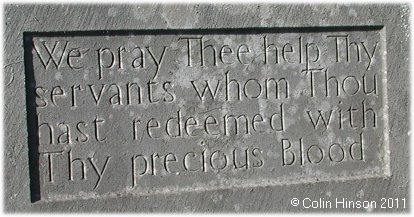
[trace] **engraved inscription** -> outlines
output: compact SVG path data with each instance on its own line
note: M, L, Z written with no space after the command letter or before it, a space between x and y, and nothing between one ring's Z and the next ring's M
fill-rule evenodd
M375 26L359 27L265 29L157 30L131 31L25 33L25 53L28 121L32 201L50 201L83 198L110 197L240 187L247 187L389 176L386 70L386 52L385 29Z

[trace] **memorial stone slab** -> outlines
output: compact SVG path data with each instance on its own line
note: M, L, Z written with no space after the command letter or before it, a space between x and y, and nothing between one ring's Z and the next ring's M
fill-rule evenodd
M391 212L409 210L408 185L409 181L408 122L409 85L408 78L409 6L403 5L251 5L5 5L5 62L3 67L5 91L5 208L9 212L47 211L72 212L102 211L135 212L304 212Z

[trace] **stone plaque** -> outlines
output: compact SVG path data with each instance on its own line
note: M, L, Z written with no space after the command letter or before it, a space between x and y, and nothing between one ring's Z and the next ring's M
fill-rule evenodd
M408 4L110 4L67 4L5 4L3 19L4 46L2 71L4 108L4 169L4 207L6 212L296 212L407 212L410 208L410 152L409 147L410 63L410 8Z
M46 32L26 32L24 36L29 139L31 191L33 201L49 201L104 197L211 190L240 187L248 187L334 181L389 176L387 75L385 28L381 26L363 26L357 27L293 28L263 28L124 31Z

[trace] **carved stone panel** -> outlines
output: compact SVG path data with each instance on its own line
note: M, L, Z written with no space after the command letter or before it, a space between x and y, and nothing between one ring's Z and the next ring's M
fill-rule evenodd
M143 195L158 193L302 183L320 181L357 179L389 175L388 131L385 29L376 25L360 28L341 27L329 28L280 28L134 31L27 33L25 39L28 93L31 105L32 135L30 143L32 162L36 166L31 173L33 179L37 179L35 196L42 200L63 200L84 197Z
M328 5L324 4L187 4L52 5L6 4L4 10L3 87L4 122L4 196L6 212L309 212L409 212L409 155L410 118L409 43L410 36L409 4Z

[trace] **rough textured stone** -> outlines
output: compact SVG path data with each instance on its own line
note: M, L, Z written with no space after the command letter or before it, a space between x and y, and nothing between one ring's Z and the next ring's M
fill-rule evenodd
M5 156L5 206L8 211L134 211L142 212L191 211L201 212L222 211L236 212L269 211L408 211L408 204L403 208L403 199L408 200L408 61L408 5L197 5L83 5L7 5L5 11L5 127L6 131ZM349 201L377 201L377 208L304 209L304 198L328 201L345 198ZM249 121L238 126L222 120L231 115L244 115ZM381 209L381 198L399 199L399 208ZM217 97L200 97L206 82L218 89ZM128 93L128 85L136 82L142 89L142 101ZM216 117L218 123L215 137L205 123L208 116ZM278 92L266 91L266 83L271 77L280 82ZM213 61L212 46L200 51L200 40L185 37L202 37L203 46L213 45L217 54ZM186 126L195 119L200 123L198 131ZM331 123L326 128L318 117L319 112ZM299 198L300 206L291 206L291 198ZM240 84L240 100L236 94L235 81ZM48 61L48 52L53 53L56 62ZM227 93L227 82L235 80ZM50 124L52 135L43 123ZM145 64L138 58L142 53ZM244 159L249 165L243 167Z

